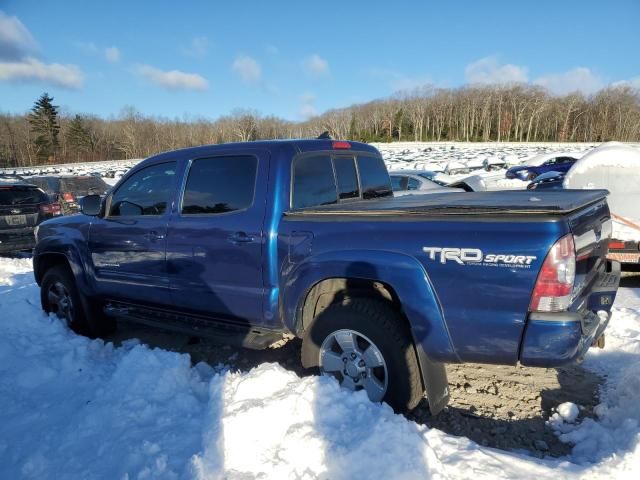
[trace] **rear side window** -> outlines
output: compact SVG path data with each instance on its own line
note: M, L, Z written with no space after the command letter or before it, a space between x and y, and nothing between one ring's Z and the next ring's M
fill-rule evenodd
M313 206L333 204L337 203L337 195L331 158L327 155L319 155L297 158L294 163L292 203L292 208L303 208Z
M417 180L413 178L409 178L408 181L408 190L418 190L420 187L420 182Z
M359 193L358 182L354 159L353 157L334 157L334 165L338 191L339 199L344 199L359 198Z
M169 162L148 167L136 172L124 182L112 196L109 216L121 216L162 215L166 211L166 207L173 191L175 172L175 162Z
M390 178L383 161L381 157L365 156L358 156L357 160L363 199L369 199L389 196L393 196Z
M224 156L195 160L192 164L186 184L182 206L182 214L186 215L197 214L217 214L242 210L250 207L253 202L257 170L257 158L253 156Z

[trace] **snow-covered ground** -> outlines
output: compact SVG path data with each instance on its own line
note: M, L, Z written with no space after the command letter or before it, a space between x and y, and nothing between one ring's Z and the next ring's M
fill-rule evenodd
M522 452L504 452L412 422L383 405L369 403L364 394L342 391L333 380L316 377L301 378L275 364L265 363L250 371L232 372L225 366L191 365L189 356L127 341L120 347L74 335L57 320L43 314L39 306L39 291L33 280L30 260L0 258L0 478L111 478L117 479L212 478L542 478L640 478L640 288L620 289L604 350L590 351L584 366L606 377L595 419L575 418L580 405L562 404L549 422L561 439L574 445L572 455L559 459L539 459ZM588 151L594 144L516 144L408 143L377 145L390 169L445 167L451 162L476 166L489 158L512 165L544 152ZM525 182L504 180L504 170L490 172L475 170L496 188L524 188ZM117 168L119 162L110 162L108 168Z
M152 348L132 340L119 347L75 335L57 320L42 313L29 259L0 259L0 478L107 478L111 479L234 478L492 478L640 478L640 289L625 288L620 291L604 350L589 352L584 365L606 377L596 418L575 422L576 405L563 405L550 421L562 439L576 444L570 457L540 460L522 453L501 451L410 422L384 405L370 403L362 392L354 393L341 390L333 380L316 377L301 378L275 364L263 364L248 372L233 373L221 366L191 365L188 355Z

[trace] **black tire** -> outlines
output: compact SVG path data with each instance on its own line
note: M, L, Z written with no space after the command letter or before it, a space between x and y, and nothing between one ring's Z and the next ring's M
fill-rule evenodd
M53 313L66 322L71 329L79 334L94 338L112 333L115 329L115 322L111 319L104 316L96 302L90 302L78 291L72 274L67 266L57 265L46 271L42 278L40 294L42 309L47 313ZM61 302L53 299L63 297L68 298L69 309L61 307Z
M424 391L417 356L409 330L404 318L385 301L371 298L346 298L340 302L332 304L317 316L304 334L301 354L303 367L320 367L320 353L323 342L336 331L347 329L360 333L369 339L378 348L386 364L388 383L383 399L397 412L405 412L415 408L423 397Z

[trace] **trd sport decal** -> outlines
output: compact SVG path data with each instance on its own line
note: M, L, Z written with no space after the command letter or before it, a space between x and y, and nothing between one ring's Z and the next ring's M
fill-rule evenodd
M482 250L473 248L435 247L423 247L423 251L428 254L430 260L438 261L442 264L452 261L462 265L474 265L495 266L521 268L530 268L532 262L536 260L536 256L521 255L515 254L484 254Z

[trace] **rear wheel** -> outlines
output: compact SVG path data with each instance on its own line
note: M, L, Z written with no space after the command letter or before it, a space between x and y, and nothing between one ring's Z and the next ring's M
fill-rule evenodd
M92 304L78 291L73 276L67 267L60 265L48 269L43 276L41 284L41 305L45 312L54 314L64 322L70 328L77 333L91 337L101 336L112 332L115 328L115 322L103 316L98 305Z
M321 374L336 378L342 387L352 390L364 390L373 402L384 401L400 412L414 408L422 398L424 392L414 345L404 319L384 301L368 298L353 298L331 305L318 315L304 334L302 349L303 366L318 366Z

